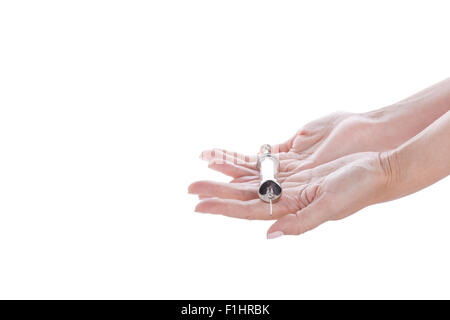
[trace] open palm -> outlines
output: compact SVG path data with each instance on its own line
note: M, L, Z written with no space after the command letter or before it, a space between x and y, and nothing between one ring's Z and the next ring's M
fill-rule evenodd
M202 181L194 182L189 188L190 193L201 195L204 199L197 205L196 211L224 215L237 218L266 220L273 219L279 219L269 230L269 237L284 234L299 234L309 230L329 220L341 219L379 200L380 196L378 191L384 182L384 171L380 161L378 153L367 152L350 155L310 169L285 172L286 176L279 178L283 191L282 197L273 206L273 216L269 216L268 205L259 199L257 194L258 180L253 180L230 183L225 183L210 181Z

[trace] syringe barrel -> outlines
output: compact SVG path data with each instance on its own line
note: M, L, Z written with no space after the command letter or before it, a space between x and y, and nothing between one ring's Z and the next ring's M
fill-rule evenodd
M275 180L276 174L277 176L278 166L278 161L271 155L260 156L259 168L260 166L260 176L262 181L271 180Z
M261 181L258 190L258 194L261 199L266 202L274 201L278 199L281 195L282 189L276 178L277 178L279 163L277 158L271 153L271 149L269 145L262 145L261 152L258 156L258 168L260 172L260 177Z

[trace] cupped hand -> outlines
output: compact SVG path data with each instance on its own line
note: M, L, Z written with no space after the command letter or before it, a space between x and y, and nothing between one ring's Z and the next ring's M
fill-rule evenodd
M371 119L364 115L340 112L329 115L306 125L287 141L272 147L272 152L276 154L280 161L279 176L286 177L302 170L314 167L353 153L367 151L381 151L373 143L376 128ZM217 170L234 178L233 182L245 182L258 180L259 174L256 168L256 156L247 156L233 152L217 149L202 152L201 158L208 161L210 168Z
M270 217L268 204L260 200L257 195L258 181L253 180L230 183L225 183L210 181L198 181L190 185L189 193L200 195L203 199L196 207L197 212L220 214L237 218L266 220L277 219L268 232L268 238L272 238L282 235L294 235L303 233L316 227L324 222L343 218L369 205L380 201L387 180L386 171L379 153L375 152L367 152L349 155L313 168L290 173L279 179L283 189L282 197L273 204L273 216Z

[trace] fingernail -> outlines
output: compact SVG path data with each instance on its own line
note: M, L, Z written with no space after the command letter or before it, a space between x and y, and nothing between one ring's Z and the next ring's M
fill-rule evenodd
M267 236L267 239L274 239L280 237L284 235L284 233L280 231L276 231L271 233L270 232Z

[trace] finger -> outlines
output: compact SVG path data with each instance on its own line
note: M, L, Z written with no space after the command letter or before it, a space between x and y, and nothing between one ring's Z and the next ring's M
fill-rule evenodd
M287 159L291 158L298 157L299 152L304 151L313 145L317 140L317 138L312 136L311 133L304 129L300 129L295 135L283 143L275 145L271 148L273 153L287 153L283 156Z
M198 181L193 183L189 187L189 193L196 194L204 196L213 197L224 199L250 200L258 198L257 191L257 185L241 184L235 184L225 183L213 181Z
M207 199L201 201L195 208L196 212L219 214L236 218L256 220L266 220L277 219L291 212L295 212L297 209L290 208L283 199L273 204L273 215L270 217L269 204L257 199L247 201L224 199Z
M322 136L314 134L310 132L303 129L296 134L296 135L292 143L291 147L289 151L293 151L294 153L301 154L302 152L311 151L312 147L314 147L321 140Z
M203 151L200 157L203 160L210 161L214 161L219 163L225 161L250 169L256 170L256 166L257 156L255 155L249 156L221 149L213 149L209 150Z
M311 159L293 159L282 161L280 163L280 174L284 175L286 177L292 175L293 172L299 172L303 170L309 169L315 166L315 161L312 157Z
M289 152L292 147L295 137L296 136L292 137L286 141L282 143L278 144L272 146L272 153L276 153Z
M199 200L208 199L213 197L202 195L198 195Z
M258 171L251 169L226 161L223 160L217 163L214 159L214 161L210 162L208 166L208 167L212 169L220 172L226 175L231 177L236 178L244 176L254 176L259 175Z
M258 175L248 176L244 176L232 179L231 182L232 183L246 183L259 184L259 179L260 181L259 173Z
M303 209L299 211L295 214L290 214L286 215L273 224L269 229L267 233L267 238L272 239L284 235L298 235L306 232L318 226L326 221L327 209L323 201L318 200L314 203Z
M257 170L257 154L253 155L246 155L235 152L228 151L220 149L213 149L211 150L207 150L202 152L200 156L201 159L207 161L217 161L215 162L227 161L250 169ZM273 146L272 149L272 154L276 155L279 160L296 159L300 156L298 154L293 152L289 152L289 147L286 147L293 142L287 142L282 144Z

